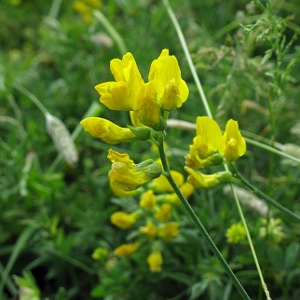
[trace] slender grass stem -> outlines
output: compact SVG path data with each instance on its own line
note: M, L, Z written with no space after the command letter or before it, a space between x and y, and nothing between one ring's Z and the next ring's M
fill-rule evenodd
M231 191L233 195L239 214L243 225L246 232L247 239L249 244L252 255L258 272L262 287L265 293L267 300L271 300L269 291L265 282L264 279L257 257L255 249L253 245L252 239L250 234L248 228L243 212L241 208L240 203L234 188L233 185L234 184L230 184Z
M158 148L160 155L161 160L165 175L169 182L172 187L179 198L185 209L188 214L199 230L201 234L205 240L212 251L223 266L228 275L236 287L243 298L250 300L250 298L238 279L235 275L230 267L213 241L209 234L196 214L193 209L188 202L175 182L171 174L168 164L163 143L163 139L161 139L158 144Z
M203 104L207 115L208 116L212 118L212 114L208 104L208 102L201 83L197 73L194 65L189 51L183 34L181 28L171 7L168 1L169 0L163 0L163 2L166 8L171 20L172 21L177 33L180 42L186 57L189 66L196 85L200 95Z
M300 216L296 214L280 204L276 201L264 193L254 186L244 177L243 177L234 164L231 165L235 172L237 177L241 180L244 185L250 189L253 193L257 195L263 199L269 204L273 206L285 214L290 218L291 218L295 221L299 222L300 220Z
M105 16L103 13L97 10L94 10L93 15L94 13L95 18L102 24L115 42L120 51L121 55L123 55L127 52L127 48L123 39L119 33L118 33L114 27Z
M46 116L48 112L44 105L42 104L36 96L26 89L20 85L16 84L14 84L14 88L18 90L25 95L40 109L42 113Z

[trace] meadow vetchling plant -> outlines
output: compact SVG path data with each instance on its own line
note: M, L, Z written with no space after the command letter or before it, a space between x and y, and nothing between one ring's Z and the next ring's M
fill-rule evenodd
M184 175L177 171L170 170L164 147L167 125L167 121L170 111L181 107L187 99L189 94L188 86L181 76L181 71L176 57L169 54L169 49L163 49L159 57L151 63L148 78L148 82L144 82L132 53L126 53L122 59L113 59L110 64L110 68L115 80L99 84L95 87L100 96L100 102L112 110L128 111L132 124L124 128L105 119L93 117L86 118L80 122L84 129L93 136L113 145L124 142L141 141L151 141L158 149L160 157L160 162L149 159L136 164L126 153L120 153L112 149L109 150L108 157L112 164L111 169L108 174L111 188L119 197L140 191L145 191L140 196L139 207L132 213L117 211L111 216L111 220L114 225L125 230L138 226L138 235L135 234L135 241L124 244L115 249L114 254L120 256L131 256L145 244L150 244L150 252L146 260L151 272L160 272L163 267L163 251L165 243L170 243L180 235L180 225L174 214L177 205L183 204L188 213L213 251L224 267L244 299L250 299L245 291L189 204L186 199L192 194L195 188L210 188L219 184L232 181L233 177L229 170L206 175L198 170L223 163L231 163L246 153L246 143L239 130L237 121L232 120L228 121L223 135L219 126L212 118L203 116L197 118L197 131L189 152L185 159L185 170L188 174L188 179L184 181Z

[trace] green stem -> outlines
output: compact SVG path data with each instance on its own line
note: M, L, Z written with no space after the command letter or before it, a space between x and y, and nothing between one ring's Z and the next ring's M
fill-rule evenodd
M212 118L212 114L208 104L208 102L201 83L197 73L194 65L183 34L179 24L173 11L168 1L169 0L163 0L163 2L166 8L171 20L172 21L178 36L180 42L186 57L189 66L193 77L197 88L198 90L203 104L207 115L211 118Z
M236 173L237 176L243 183L247 187L255 194L262 198L269 204L273 206L279 210L284 213L289 217L298 222L300 221L300 216L294 213L285 207L280 204L276 201L267 195L265 194L254 186L246 179L245 179L233 164L231 165Z
M231 191L233 195L239 214L242 221L242 223L246 232L247 238L250 248L256 267L260 278L261 284L266 296L267 300L271 300L269 291L265 282L264 279L256 254L255 249L253 245L252 239L250 234L248 228L243 212L241 208L239 200L235 191L232 184L230 184Z
M172 187L186 210L188 214L193 221L197 227L210 248L213 252L222 265L224 266L225 270L243 298L250 300L250 298L238 279L235 275L230 267L213 241L198 217L188 202L175 182L172 176L169 168L167 159L165 153L163 142L163 138L159 139L158 148L162 164L164 170L166 175L165 175L169 182Z
M14 84L14 88L18 90L29 98L41 111L45 116L48 112L44 105L42 104L36 96L26 89L20 85L16 84Z
M122 55L123 55L127 52L127 48L124 42L124 41L120 35L116 30L114 27L105 16L103 13L95 9L93 13L96 18L105 28L111 36L117 45L121 54Z

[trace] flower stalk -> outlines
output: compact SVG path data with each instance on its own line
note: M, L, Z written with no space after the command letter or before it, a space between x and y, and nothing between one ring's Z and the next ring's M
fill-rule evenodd
M202 223L188 202L175 182L171 174L166 156L162 137L158 142L158 148L164 172L165 175L184 207L186 211L198 229L212 251L223 266L226 272L236 287L243 298L250 300L249 296L234 273L215 244L209 234L206 230Z

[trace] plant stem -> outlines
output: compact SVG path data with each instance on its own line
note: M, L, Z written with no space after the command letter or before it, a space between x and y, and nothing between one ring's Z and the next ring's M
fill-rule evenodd
M122 55L123 55L127 52L127 48L124 41L121 36L116 30L114 27L105 16L103 13L95 9L93 13L97 20L103 25L117 45L121 54Z
M211 118L212 118L212 114L207 101L206 96L203 90L202 85L199 78L194 65L183 34L179 24L173 11L168 1L169 0L163 0L163 2L166 8L171 20L172 21L178 36L180 42L186 57L189 66L196 85L200 95L203 104L207 115Z
M179 198L185 209L188 214L197 227L210 248L213 252L222 265L224 266L225 270L243 298L244 299L250 300L250 298L238 279L235 275L230 267L213 241L200 220L188 202L175 182L172 176L169 168L167 159L165 153L163 142L163 138L161 138L158 144L158 148L163 168L165 172L165 175L169 182L172 187Z
M237 177L255 194L262 198L269 204L275 207L279 210L284 213L289 217L298 222L300 222L300 216L294 213L285 207L280 204L276 201L261 191L250 183L247 179L243 177L234 164L231 165L236 173Z
M18 84L14 84L14 88L18 90L29 98L41 111L45 116L48 112L44 105L42 104L36 96L26 89L20 85Z
M270 295L261 270L256 254L255 249L253 245L252 239L250 235L246 221L242 210L240 204L239 200L231 182L230 184L231 192L232 192L238 211L243 225L246 232L247 238L250 248L256 267L260 278L261 284L266 296L267 300L271 300Z

